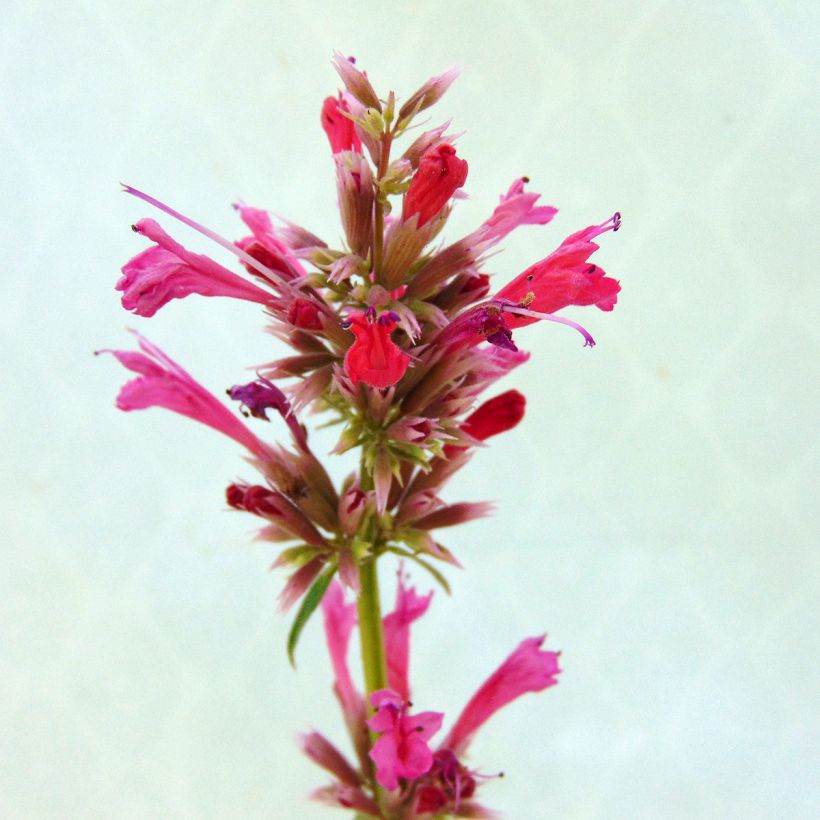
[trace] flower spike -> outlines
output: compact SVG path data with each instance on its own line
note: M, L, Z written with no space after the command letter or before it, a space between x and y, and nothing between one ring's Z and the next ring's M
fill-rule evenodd
M262 520L256 538L260 549L276 548L270 566L288 572L277 588L279 611L295 608L285 647L290 660L310 618L321 612L331 681L349 736L348 752L311 727L298 743L329 781L312 798L360 817L379 820L498 817L476 799L482 783L499 775L483 775L464 760L476 733L497 711L522 695L554 687L560 674L559 653L544 648L544 635L523 640L486 680L435 742L445 716L437 711L416 711L410 700L411 631L431 606L432 592L418 592L403 571L412 562L427 571L449 595L452 567L462 569L482 557L468 548L462 565L439 535L495 511L489 501L445 501L447 484L494 438L522 422L527 401L518 390L496 390L495 383L531 358L520 346L519 329L541 321L562 324L579 331L590 348L596 343L584 326L563 315L565 308L591 306L608 313L616 306L622 286L592 259L604 234L620 230L621 213L570 234L553 251L497 284L486 263L499 262L500 244L523 226L549 226L558 212L522 176L515 179L466 236L448 236L448 220L470 172L447 120L409 138L419 114L440 101L459 73L454 68L435 75L402 102L392 89L379 94L354 59L335 50L331 61L343 84L335 95L314 101L332 153L339 231L331 243L280 215L239 202L234 205L245 228L234 243L133 186L123 189L214 241L239 260L238 273L182 246L152 219L141 219L133 228L153 243L124 264L117 286L125 309L148 318L170 301L193 295L230 297L263 306L269 334L290 350L264 355L252 378L225 391L239 406L225 406L161 350L137 334L138 350L107 350L134 374L116 398L121 410L162 406L224 433L246 451L245 459L261 473L257 484L238 479L226 482L226 506ZM330 456L355 453L359 467L336 484L307 441L310 412L341 426ZM398 582L393 610L382 614L379 568L398 557ZM273 411L288 425L287 444L262 442L254 433ZM361 669L347 665L353 631L358 630Z

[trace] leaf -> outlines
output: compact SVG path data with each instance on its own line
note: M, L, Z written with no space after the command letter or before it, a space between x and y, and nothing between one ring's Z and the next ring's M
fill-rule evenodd
M433 565L415 555L410 555L409 558L429 572L440 585L448 595L452 595L449 583L443 574Z
M295 668L294 652L301 633L309 619L320 603L336 571L336 565L330 565L314 582L304 597L290 630L287 642L287 651L290 663Z
M411 551L394 546L391 546L386 549L395 554L413 561L430 573L448 595L451 595L451 588L445 576L434 566Z

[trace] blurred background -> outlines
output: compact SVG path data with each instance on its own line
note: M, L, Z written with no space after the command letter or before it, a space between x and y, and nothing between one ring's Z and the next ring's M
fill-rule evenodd
M331 157L319 121L320 101L338 87L329 59L334 47L356 56L378 90L406 97L427 78L456 63L464 74L433 112L433 124L451 116L471 176L446 233L452 239L480 224L515 177L525 173L560 213L550 226L521 228L487 267L503 283L572 232L622 211L623 229L605 236L596 259L624 287L615 312L567 310L599 340L592 352L568 329L540 323L516 334L533 359L498 386L527 393L528 417L516 430L493 441L449 487L449 500L496 500L496 516L452 531L445 541L465 565L450 599L440 592L413 635L414 703L455 717L468 696L523 637L549 631L548 646L563 650L560 686L515 702L485 726L472 748L471 764L507 776L482 787L482 801L514 818L814 818L820 814L818 688L818 199L818 11L810 1L556 3L382 2L5 2L0 40L3 274L0 278L2 468L0 603L0 815L5 818L317 819L333 813L304 799L327 780L292 743L296 733L315 726L346 747L318 619L304 633L295 672L283 654L289 621L274 612L283 576L266 572L275 550L251 540L255 521L224 509L224 486L252 473L234 443L168 412L121 414L112 405L126 374L112 359L93 359L94 348L131 346L126 325L142 330L215 392L248 378L245 368L281 355L253 304L193 297L172 303L151 320L125 315L113 289L121 265L146 245L128 226L151 209L119 193L118 180L141 187L230 238L243 235L230 204L239 197L305 225L334 244L339 238ZM163 218L180 242L229 263L221 249ZM389 560L382 574L386 604L394 594Z

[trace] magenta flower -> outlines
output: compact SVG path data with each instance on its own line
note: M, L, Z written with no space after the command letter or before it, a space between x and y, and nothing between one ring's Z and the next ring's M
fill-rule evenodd
M230 297L265 304L273 299L273 295L254 285L228 270L206 256L190 252L174 240L153 219L142 219L133 226L134 230L157 243L137 255L124 265L116 289L122 292L122 306L141 316L150 317L171 300L185 297L191 294Z
M433 765L433 755L427 743L440 727L443 719L443 713L425 712L410 716L407 711L408 705L396 692L386 689L372 693L371 701L377 712L367 723L369 729L381 734L368 755L377 765L376 779L385 788L391 790L398 788L400 779L412 781L427 773Z
M383 618L383 626L389 687L404 701L410 701L409 671L410 626L427 611L432 597L432 591L425 596L418 595L414 587L407 587L400 574L397 590L395 610Z
M540 649L546 636L525 639L479 689L464 709L442 744L442 748L447 748L458 755L463 754L478 729L500 708L528 692L537 692L554 685L558 682L556 677L561 671L558 666L559 653Z
M523 186L530 181L527 177L521 177L514 182L505 194L500 197L500 202L489 219L485 221L473 236L473 241L484 243L484 248L497 244L516 228L526 224L544 225L550 222L557 212L557 208L550 206L537 206L536 204L541 195L525 191Z
M344 592L340 584L332 583L322 601L325 635L335 677L334 690L339 701L348 724L364 718L364 700L353 684L347 664L347 654L351 634L356 622L356 603L345 603Z
M152 406L162 407L193 419L217 430L235 440L257 457L264 459L270 456L270 450L212 394L196 381L184 370L157 347L136 331L132 331L137 338L141 351L103 350L98 352L111 353L128 369L138 373L139 377L125 384L117 397L116 404L120 410L128 411L144 409Z

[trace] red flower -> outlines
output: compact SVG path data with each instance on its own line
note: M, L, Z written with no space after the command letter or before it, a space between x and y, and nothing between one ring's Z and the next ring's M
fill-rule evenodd
M507 431L515 427L522 419L524 415L526 400L523 394L514 389L505 392L481 404L461 425L461 430L479 441L483 441L490 437Z
M443 144L426 153L422 158L405 196L402 218L404 222L410 219L414 214L418 214L418 227L422 226L438 214L451 198L455 191L464 184L468 171L468 166L466 161L457 157L453 145Z
M350 328L356 339L348 350L344 360L344 370L354 385L361 381L373 387L384 388L391 386L400 380L406 371L411 358L389 338L396 325L397 315L391 312L384 313L376 319L374 309L363 313L354 313L349 318Z
M601 234L611 230L616 231L620 227L621 215L617 213L601 225L591 226L568 237L554 252L521 273L495 295L494 300L498 302L518 304L524 310L505 312L505 319L510 329L529 324L542 318L534 313L550 314L570 305L584 306L593 305L605 311L611 311L616 303L620 287L617 280L607 277L599 266L589 263L588 258L600 247L593 240Z
M302 298L295 298L288 307L287 318L294 327L310 330L322 330L322 326L319 309L315 302Z
M361 142L355 130L355 123L343 113L350 111L347 105L343 100L330 96L324 100L321 113L321 124L327 135L334 155L344 151L352 150L361 153Z

